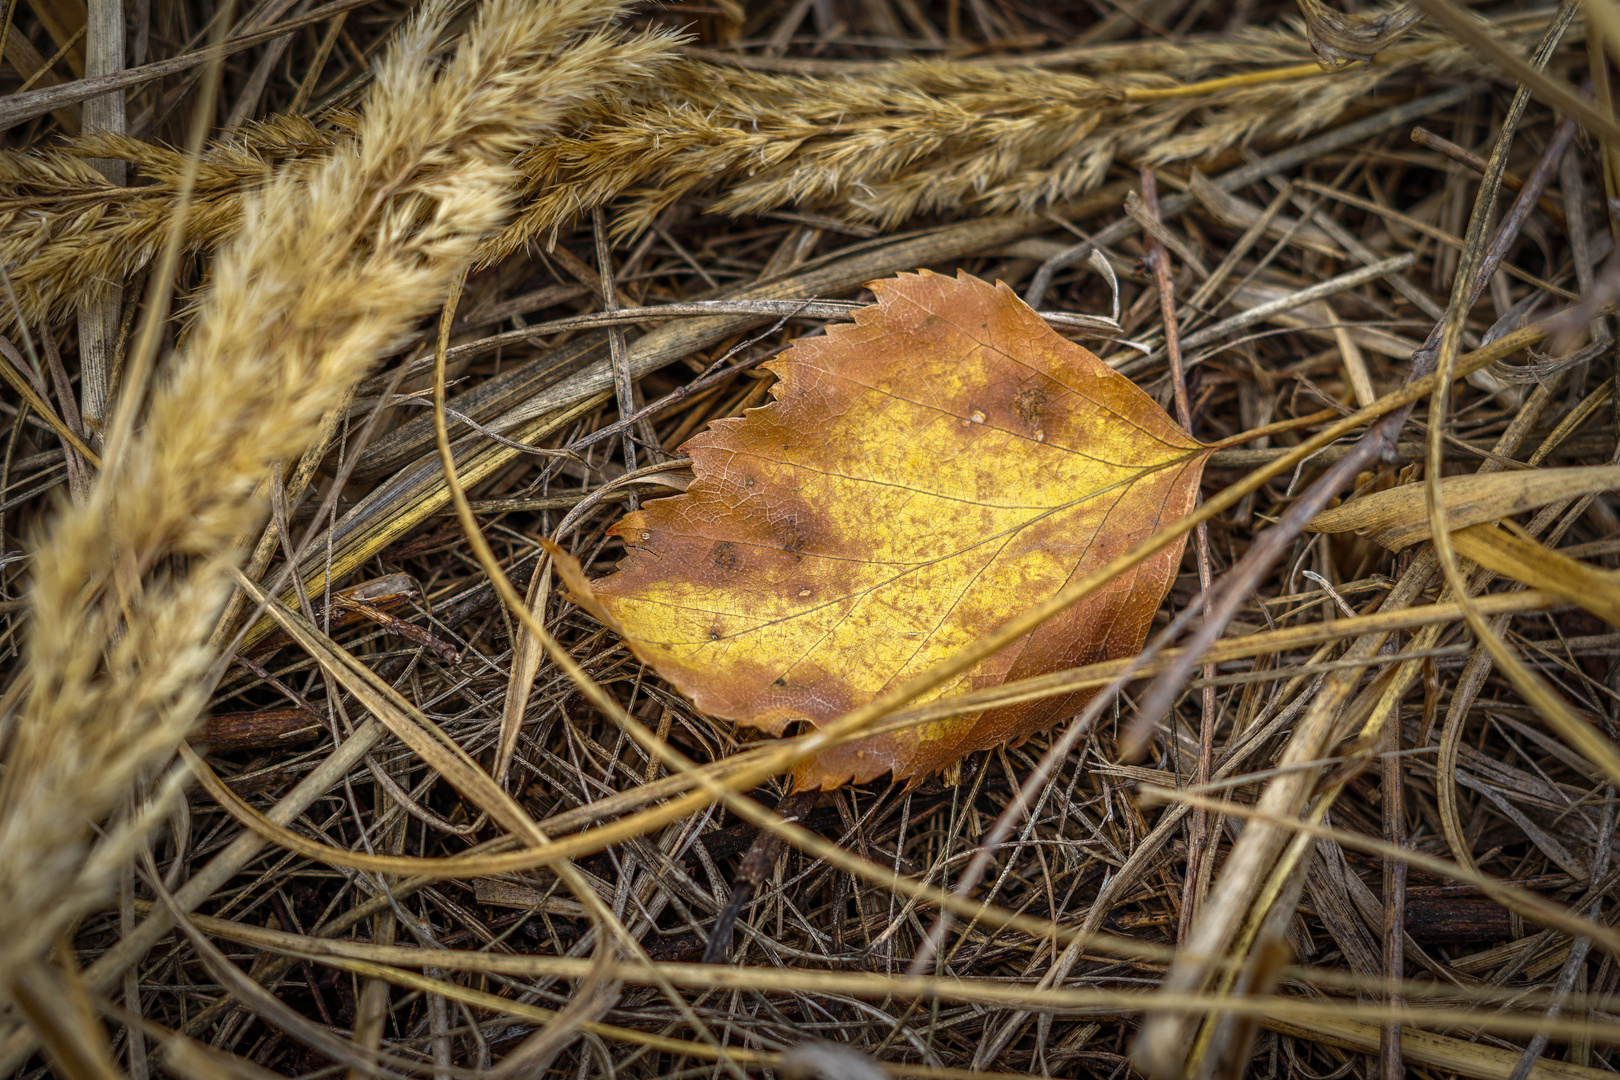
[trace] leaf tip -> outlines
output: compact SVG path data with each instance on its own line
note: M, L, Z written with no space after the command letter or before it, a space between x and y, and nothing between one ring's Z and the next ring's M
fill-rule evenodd
M620 635L625 636L624 628L606 609L597 597L581 564L576 558L550 539L542 539L539 544L552 561L555 571L568 590L568 600Z

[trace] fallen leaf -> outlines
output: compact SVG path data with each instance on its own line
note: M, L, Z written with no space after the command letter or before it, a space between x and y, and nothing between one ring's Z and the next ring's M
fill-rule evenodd
M878 301L820 338L804 339L767 366L778 376L772 403L716 424L684 445L696 477L686 494L649 503L610 529L628 548L617 573L589 584L569 573L575 595L626 638L634 652L709 714L780 734L796 720L822 725L924 670L1192 510L1207 452L1139 389L1085 349L1058 336L1005 285L923 272L871 284ZM1138 652L1181 560L1178 541L931 695L930 699ZM888 772L905 781L938 771L971 752L1022 738L1071 716L1094 690L920 725L835 747L796 770L799 788L869 781Z

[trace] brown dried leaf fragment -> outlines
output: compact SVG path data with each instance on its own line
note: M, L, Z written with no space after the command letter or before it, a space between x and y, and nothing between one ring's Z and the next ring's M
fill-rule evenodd
M779 378L773 403L713 426L684 445L697 477L686 494L649 503L613 527L629 549L616 574L574 590L625 636L634 651L708 713L779 734L797 719L821 725L925 669L1190 511L1208 450L1178 428L1147 395L1088 351L1056 335L1005 286L923 272L871 284L878 301L823 338L803 340L769 366ZM1180 562L1175 543L931 696L940 697L1138 651ZM970 752L1023 738L1073 714L1090 691L936 722L835 747L797 769L797 786L828 788L889 773L904 781L935 772Z
M1305 18L1308 38L1321 66L1331 71L1357 62L1370 64L1378 54L1414 27L1423 17L1423 10L1403 2L1371 15L1341 12L1317 0L1296 0Z
M1613 625L1620 625L1620 573L1581 562L1547 547L1512 523L1512 515L1593 494L1620 489L1620 465L1514 471L1450 477L1441 480L1441 495L1451 543L1457 554L1501 575L1570 600ZM1321 533L1356 532L1395 552L1432 537L1432 527L1422 483L1412 483L1360 498L1318 514L1306 528Z
M1453 529L1494 522L1553 503L1620 488L1620 465L1495 472L1443 478L1440 483L1447 524ZM1306 525L1309 531L1324 533L1356 532L1395 552L1431 537L1431 526L1422 483L1410 483L1362 497L1319 513Z

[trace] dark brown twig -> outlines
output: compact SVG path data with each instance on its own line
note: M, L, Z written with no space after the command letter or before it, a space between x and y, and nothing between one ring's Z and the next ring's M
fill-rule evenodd
M1487 164L1485 160L1463 147L1420 126L1412 129L1411 138L1413 142L1439 153L1451 160L1472 169L1476 173L1483 174ZM1536 205L1561 227L1566 224L1563 210L1553 198L1543 196ZM1523 190L1526 181L1511 172L1504 172L1501 182L1507 187L1517 192Z
M1405 975L1406 897L1407 863L1386 857L1383 867L1383 892L1384 924L1382 929L1383 959L1386 976L1392 989L1389 1000L1392 1007L1399 1007L1404 1000L1398 988ZM1394 715L1385 720L1385 740L1380 788L1384 839L1392 845L1402 846L1406 843L1403 763L1399 753L1401 746L1401 724L1398 704ZM1384 1080L1401 1080L1405 1075L1403 1062L1401 1025L1396 1021L1383 1026L1380 1038L1380 1073Z
M1144 261L1154 278L1159 294L1159 305L1165 333L1165 348L1178 420L1189 434L1194 433L1187 380L1182 358L1176 312L1175 289L1168 253L1156 237L1150 239ZM1185 872L1178 939L1184 939L1201 904L1203 887L1208 883L1202 871L1207 854L1210 822L1206 810L1195 809L1189 824L1187 867ZM1194 779L1196 786L1207 783L1213 771L1216 712L1215 686L1207 683L1200 692L1199 754ZM1207 524L1197 527L1194 538L1200 588L1204 601L1204 618L1210 618L1209 598L1213 577ZM1150 169L1141 170L1143 203L1149 216L1157 221L1160 212L1155 173ZM1213 665L1205 664L1203 678L1210 680L1217 674Z
M768 877L784 847L784 840L776 833L762 830L745 852L738 869L729 900L718 916L710 934L702 959L702 963L713 964L724 962L730 946L734 926L742 910L756 894L759 887ZM776 806L776 814L788 822L796 821L816 804L821 794L817 789L789 793Z

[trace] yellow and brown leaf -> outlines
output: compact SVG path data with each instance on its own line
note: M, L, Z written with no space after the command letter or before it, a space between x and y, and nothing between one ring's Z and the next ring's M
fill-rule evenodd
M697 477L686 494L649 503L610 530L627 544L617 573L592 583L593 606L623 634L634 651L707 713L779 734L793 721L827 722L930 666L1190 511L1207 453L1138 388L1086 350L1058 336L1004 285L922 272L872 284L878 302L819 339L806 339L769 365L779 378L773 403L713 426L684 445ZM935 698L1138 651L1181 559L1179 544L1170 546L934 694ZM927 775L971 752L1027 736L1072 714L1086 694L1023 704L864 739L830 750L797 771L800 787Z

